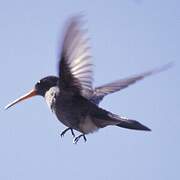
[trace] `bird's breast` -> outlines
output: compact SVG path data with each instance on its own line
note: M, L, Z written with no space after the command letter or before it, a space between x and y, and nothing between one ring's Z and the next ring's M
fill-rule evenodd
M49 89L45 94L45 99L48 106L54 113L55 110L55 106L56 98L59 93L59 88L57 87L53 87Z

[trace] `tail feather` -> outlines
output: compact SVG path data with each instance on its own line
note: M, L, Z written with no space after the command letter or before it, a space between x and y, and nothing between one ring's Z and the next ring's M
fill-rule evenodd
M116 126L129 129L138 130L151 131L151 129L146 126L135 120L133 120L123 117L118 116L111 113L109 113L109 114L110 119L111 117L112 125L116 125Z
M120 123L116 125L119 127L130 129L137 130L151 131L151 129L146 126L142 124L137 121L133 120L125 120L127 121L123 121Z

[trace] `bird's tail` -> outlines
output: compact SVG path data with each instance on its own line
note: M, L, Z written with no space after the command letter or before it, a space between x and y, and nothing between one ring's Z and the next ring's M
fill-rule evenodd
M151 129L150 129L144 125L135 120L133 120L123 117L121 117L117 115L110 113L108 115L109 119L110 118L108 123L110 123L107 125L115 125L119 127L130 129L136 130L151 131Z

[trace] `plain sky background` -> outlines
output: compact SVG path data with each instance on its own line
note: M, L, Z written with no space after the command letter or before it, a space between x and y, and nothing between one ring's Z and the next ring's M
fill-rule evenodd
M180 0L114 0L100 1L68 0L64 1L56 0L33 0L29 1L19 0L0 1L0 79L1 83L0 120L0 180L57 180L61 179L94 180L98 179L107 180L149 180L156 179L161 180L180 179L180 84ZM157 75L152 76L120 92L106 97L101 104L102 107L114 113L138 120L152 129L152 132L141 132L123 129L116 127L107 127L87 136L88 140L85 144L82 140L76 145L72 144L72 137L68 132L62 140L59 133L65 128L49 110L43 98L36 97L15 106L7 111L2 110L4 106L11 101L30 90L38 80L47 75L57 75L58 50L64 23L70 16L80 12L84 12L92 49L93 60L95 65L95 86L158 67L171 61L175 62L174 67Z

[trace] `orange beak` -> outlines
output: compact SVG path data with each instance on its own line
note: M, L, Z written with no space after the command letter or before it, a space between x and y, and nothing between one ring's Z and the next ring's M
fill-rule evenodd
M19 102L23 101L24 100L32 97L36 95L37 95L37 91L34 89L31 90L31 91L17 99L11 103L6 106L5 105L5 109L7 109Z

